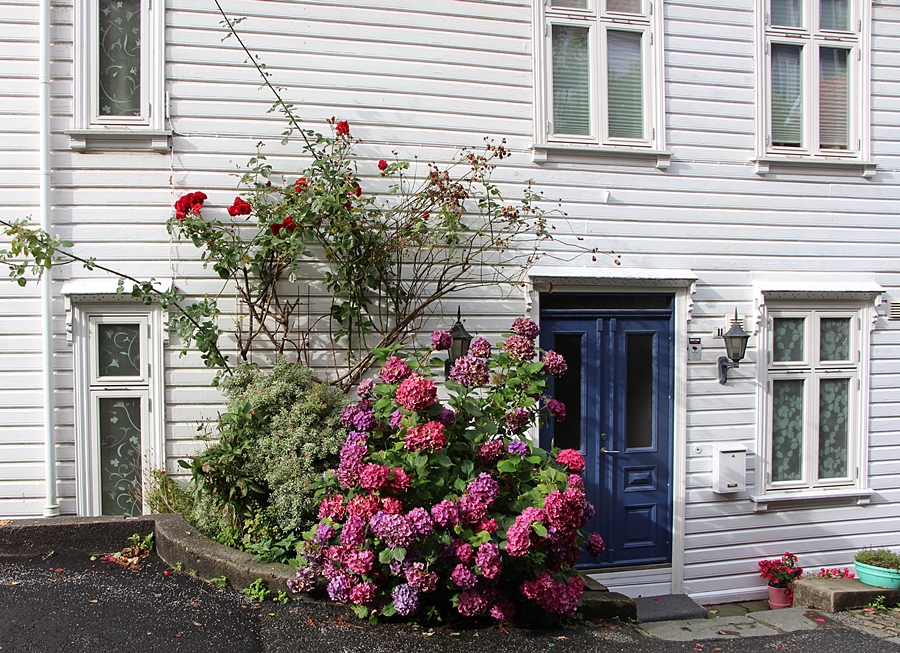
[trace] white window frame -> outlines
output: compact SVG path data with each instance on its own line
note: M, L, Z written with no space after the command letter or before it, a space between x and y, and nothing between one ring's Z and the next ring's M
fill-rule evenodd
M159 152L168 152L170 131L166 131L167 105L165 90L165 0L141 0L141 114L137 116L104 116L100 110L98 99L99 0L74 0L74 128L66 131L70 138L72 150L81 151L100 149L147 149Z
M665 154L664 95L662 35L663 31L662 4L660 0L642 0L645 11L643 16L605 12L605 0L588 0L588 10L551 7L551 0L534 0L534 22L535 150L547 151L559 147L571 148L580 146L598 152L611 153L620 152L654 154ZM591 136L555 134L552 129L552 27L556 23L590 28L591 84ZM643 85L645 139L609 138L604 89L606 85L606 33L610 28L621 31L634 31L646 34L642 40L644 76ZM668 167L668 156L657 167Z
M151 471L165 469L165 439L163 354L167 330L167 316L158 306L138 307L128 295L120 296L113 302L110 296L94 295L67 299L72 343L74 347L74 384L76 471L76 508L78 516L99 516L102 511L99 434L97 416L100 397L139 397L142 402L142 439L141 443L143 512L147 514L149 510L146 500L150 487ZM117 377L101 376L97 373L95 348L97 324L136 323L141 324L141 377Z
M870 161L871 151L870 131L871 127L870 72L871 26L871 0L851 0L850 22L851 32L818 30L820 0L803 0L803 27L771 26L771 0L757 0L758 29L757 38L757 173L767 174L769 164L789 163L824 164L864 164L863 174L868 177L874 175L874 164ZM783 44L802 47L802 84L803 114L802 147L775 146L772 142L771 106L771 53L773 44ZM848 60L849 112L849 141L847 150L820 148L818 143L819 125L819 60L818 51L820 47L825 47L849 50Z

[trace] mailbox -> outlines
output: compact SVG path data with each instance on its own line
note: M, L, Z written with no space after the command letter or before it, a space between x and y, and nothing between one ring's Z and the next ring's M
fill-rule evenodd
M736 443L713 444L713 465L712 469L713 479L713 491L720 494L739 492L746 490L746 462L747 448L743 445Z

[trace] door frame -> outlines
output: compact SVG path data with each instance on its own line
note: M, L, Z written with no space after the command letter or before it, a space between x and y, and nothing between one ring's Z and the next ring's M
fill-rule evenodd
M536 266L529 270L527 283L523 291L525 302L525 315L538 322L540 314L540 292L591 293L617 293L628 294L674 292L674 341L673 432L671 477L672 487L672 537L671 594L682 594L684 587L684 563L687 439L686 427L687 403L687 381L688 327L690 320L697 277L691 270L615 269L597 269L592 267ZM603 573L606 579L617 573L634 574L626 568ZM539 442L539 432L535 427L530 434L535 447ZM653 569L652 573L659 574L660 569Z

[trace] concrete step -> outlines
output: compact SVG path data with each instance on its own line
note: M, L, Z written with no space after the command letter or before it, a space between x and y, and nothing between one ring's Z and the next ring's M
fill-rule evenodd
M888 606L900 604L900 590L892 590L870 586L863 583L857 579L840 579L802 578L794 582L794 600L793 605L797 607L818 609L833 613L866 607L872 603L879 596L884 596L884 604Z

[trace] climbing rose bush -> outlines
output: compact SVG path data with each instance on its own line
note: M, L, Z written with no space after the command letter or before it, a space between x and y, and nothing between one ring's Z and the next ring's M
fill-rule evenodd
M528 429L552 415L565 415L563 404L546 396L548 374L561 375L566 371L564 357L554 352L541 352L534 345L540 328L528 318L517 319L507 340L494 348L483 338L475 339L468 355L457 360L446 384L450 399L443 404L427 371L438 363L429 357L448 347L446 331L432 333L432 348L416 359L393 349L379 351L379 383L369 381L358 387L359 402L345 409L341 421L351 431L340 454L340 467L325 474L318 486L320 522L306 534L301 550L301 566L288 585L294 591L325 590L331 600L352 605L359 616L373 618L396 616L426 620L487 616L504 622L517 616L530 621L573 617L584 587L574 568L583 547L594 557L604 552L600 534L583 531L595 508L585 499L582 454L573 450L546 452L525 440Z

